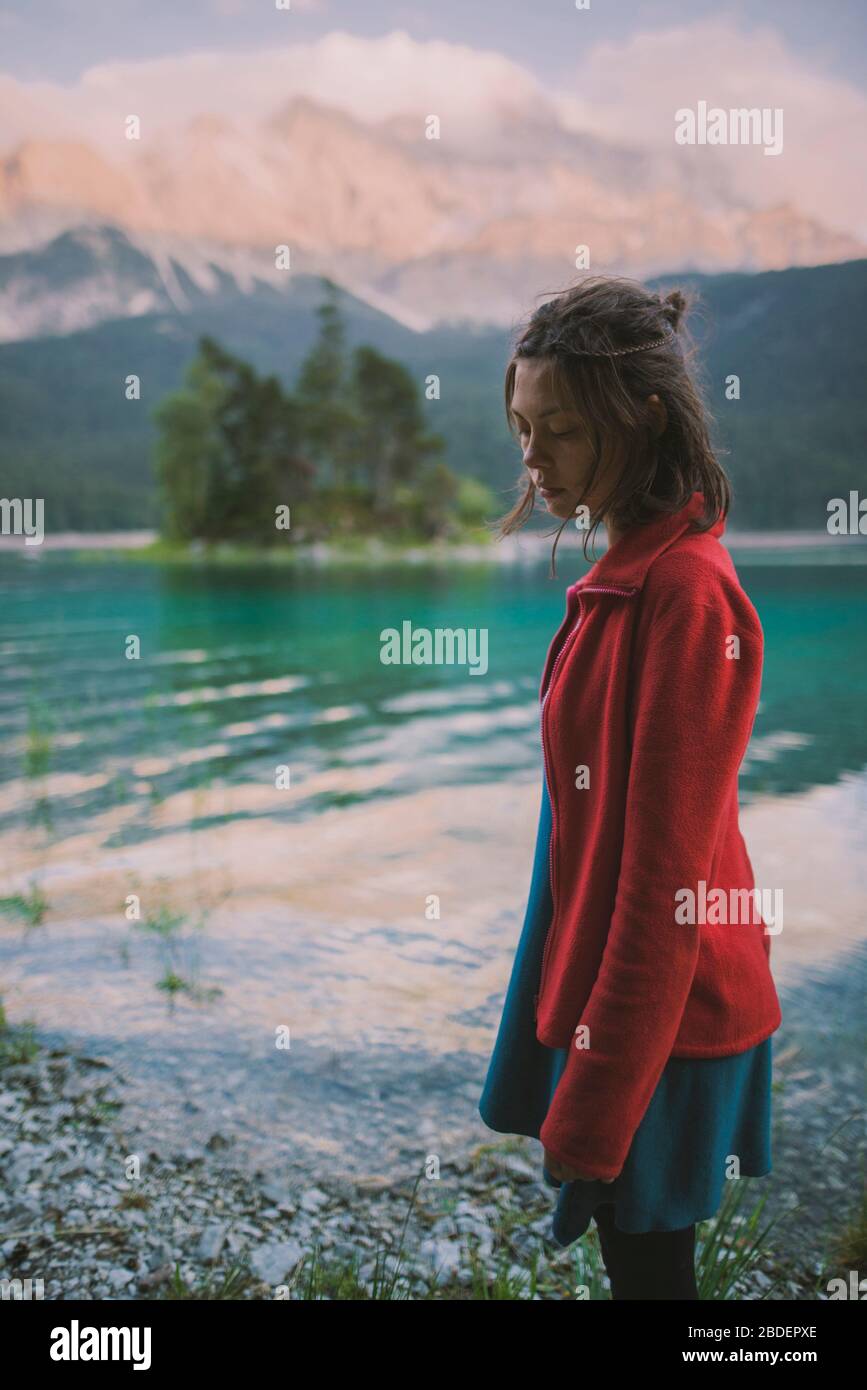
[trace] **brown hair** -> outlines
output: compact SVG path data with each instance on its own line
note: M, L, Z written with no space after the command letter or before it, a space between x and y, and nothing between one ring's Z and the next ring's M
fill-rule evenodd
M679 511L697 490L705 496L703 514L693 523L703 531L728 514L732 487L710 443L710 419L690 366L696 350L685 351L680 326L688 304L683 291L674 288L664 298L637 282L619 277L587 277L540 305L517 336L505 376L505 406L510 433L516 434L511 409L517 360L521 358L548 359L557 400L569 404L580 413L594 446L594 466L577 508L603 470L617 479L595 513L584 541L584 552L608 512L621 530L648 522L656 515ZM536 488L529 475L522 498L499 522L499 539L520 528L533 514ZM655 393L665 405L667 416L666 428L657 436L644 402ZM552 554L552 576L557 543L568 518L559 527Z

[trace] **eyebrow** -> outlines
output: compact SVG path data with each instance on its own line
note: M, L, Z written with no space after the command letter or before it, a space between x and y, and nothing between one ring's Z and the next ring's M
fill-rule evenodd
M546 409L538 414L540 419L556 413L575 413L571 407L563 407L558 405L554 405ZM522 413L515 410L514 407L510 407L512 415L518 415Z

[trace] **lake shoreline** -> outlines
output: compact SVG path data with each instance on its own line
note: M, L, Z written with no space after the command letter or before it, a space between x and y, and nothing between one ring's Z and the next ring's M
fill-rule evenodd
M549 560L554 533L526 532L498 540L477 531L454 539L424 542L391 541L376 537L347 538L339 543L322 541L258 547L230 542L200 543L163 542L154 531L87 533L69 532L46 536L40 545L27 545L21 536L0 536L0 556L14 555L30 561L56 554L83 563L131 563L170 567L291 569L302 566L333 569L453 564L470 565L534 564ZM790 555L798 564L813 559L821 563L867 563L867 536L831 535L823 530L785 531L732 531L723 536L723 544L734 553L767 552L775 564ZM558 542L558 553L573 555L582 551L583 535L566 530ZM604 531L595 548L597 556L605 552Z
M5 1232L0 1248L0 1278L32 1282L22 1297L61 1301L396 1299L464 1301L484 1299L572 1300L577 1273L591 1300L608 1301L611 1292L594 1227L565 1250L554 1242L549 1228L556 1197L543 1181L528 1139L502 1136L447 1157L416 1155L416 1169L397 1177L320 1175L290 1163L253 1169L236 1161L231 1142L215 1128L205 1143L163 1144L145 1127L126 1123L123 1076L98 1056L36 1041L31 1029L0 1028L0 1072L4 1117L0 1152L12 1155L0 1180L0 1206ZM735 1279L725 1275L709 1298L821 1300L830 1277L846 1277L845 1260L824 1253L815 1266L796 1242L787 1250L770 1240ZM748 1213L767 1178L725 1193L735 1201L732 1224L712 1254L718 1276L720 1258L741 1262ZM713 1225L699 1227L699 1278L702 1271L701 1240L711 1241Z

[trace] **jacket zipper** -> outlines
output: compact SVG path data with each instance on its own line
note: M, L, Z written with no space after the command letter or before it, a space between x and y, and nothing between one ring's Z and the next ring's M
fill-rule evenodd
M556 837L556 802L552 780L548 774L549 765L544 716L547 702L558 669L581 625L584 615L583 594L588 592L609 593L630 597L637 591L634 587L628 588L606 585L588 585L578 589L579 614L574 626L566 638L554 663L541 703L541 735L544 769L551 807L552 821L549 842L549 876L552 900L552 913L544 944L538 992L534 995L534 1014L537 1021L539 1001L543 991L548 959L557 912L556 862L554 853Z

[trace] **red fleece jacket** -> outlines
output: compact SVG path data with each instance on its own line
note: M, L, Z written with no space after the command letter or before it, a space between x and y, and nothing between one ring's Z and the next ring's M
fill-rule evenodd
M554 911L544 950L537 1006L537 1038L550 1047L569 1047L569 1057L540 1133L543 1146L558 1160L601 1179L617 1176L669 1057L718 1057L748 1050L778 1029L782 1015L770 968L770 936L747 896L729 891L754 888L753 871L738 824L738 772L754 723L761 681L763 635L757 614L739 583L731 558L719 540L724 522L701 534L689 525L704 503L697 492L680 512L626 532L578 583L567 589L567 616L550 647L541 683L543 747L552 807L551 874ZM701 911L702 893L721 888L731 909ZM684 889L695 893L698 920L684 922Z

